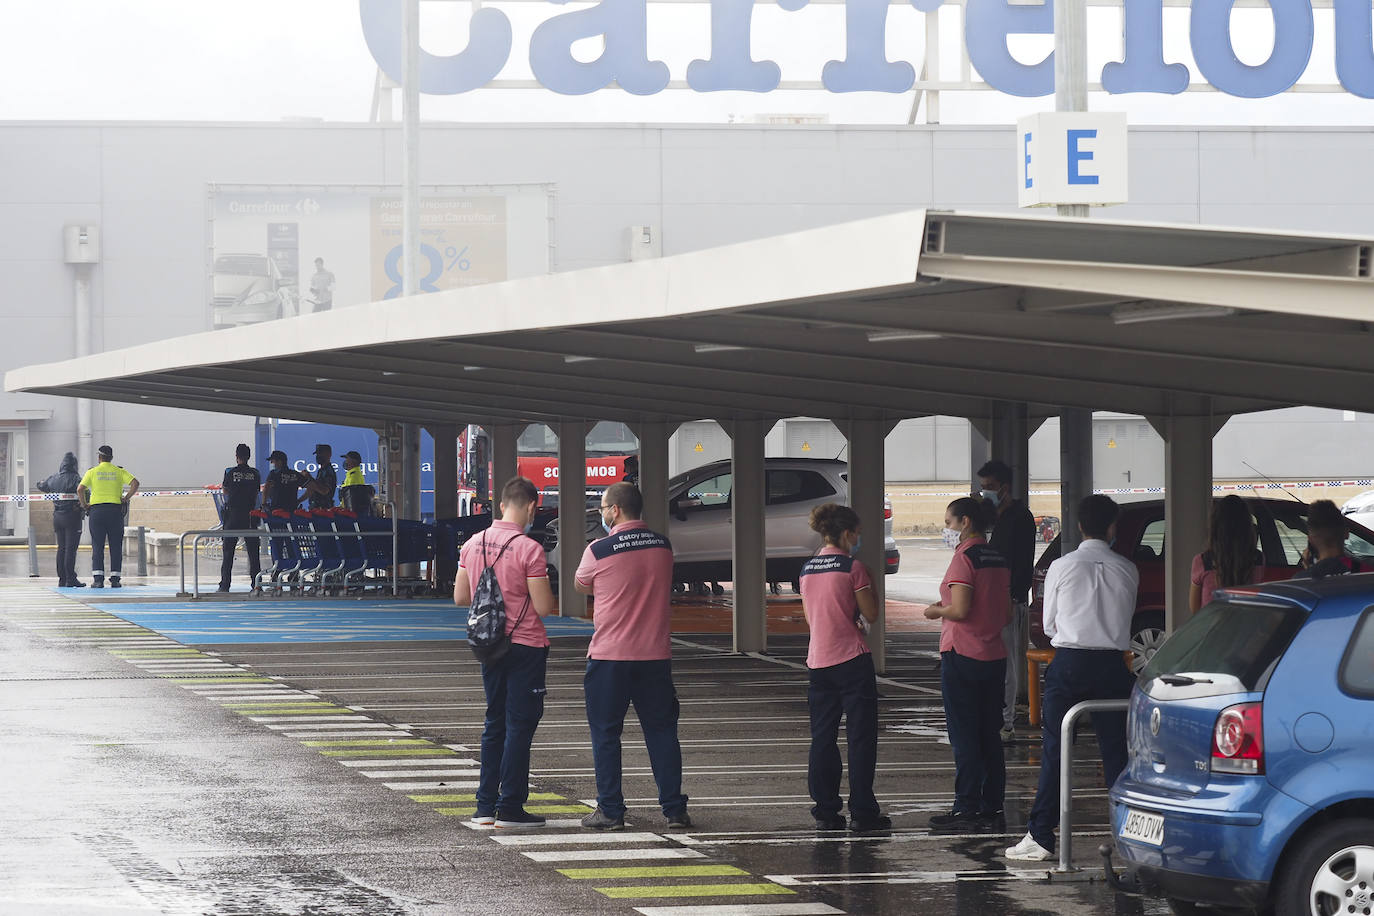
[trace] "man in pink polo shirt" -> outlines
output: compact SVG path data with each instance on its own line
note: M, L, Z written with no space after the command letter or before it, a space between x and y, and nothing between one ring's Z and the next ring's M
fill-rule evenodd
M626 808L622 790L621 737L625 716L632 702L639 719L668 828L688 828L687 796L681 792L682 761L677 729L679 706L671 673L671 593L673 557L670 541L642 523L643 497L637 486L622 482L607 488L601 502L602 523L609 535L588 546L575 575L577 591L594 596L594 633L589 646L584 686L597 783L597 809L581 821L584 827L601 830L623 830Z
M470 606L473 586L487 567L493 565L507 612L506 630L512 640L508 653L497 662L481 665L487 708L481 744L480 774L473 823L482 826L511 827L542 826L545 819L524 810L529 794L529 769L532 740L544 708L546 666L550 642L540 617L554 612L555 606L542 546L526 536L537 509L538 493L532 481L517 476L506 483L500 497L501 516L487 530L470 538L461 550L454 590L454 602L461 607Z

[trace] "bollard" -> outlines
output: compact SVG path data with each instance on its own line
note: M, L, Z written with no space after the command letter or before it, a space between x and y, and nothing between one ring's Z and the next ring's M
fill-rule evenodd
M137 555L138 559L137 564L138 575L145 578L148 575L147 570L147 555L146 530L144 526L138 526L137 532Z
M32 526L29 526L27 533L27 542L29 555L30 571L29 573L30 577L37 577L40 575L39 571L36 535Z

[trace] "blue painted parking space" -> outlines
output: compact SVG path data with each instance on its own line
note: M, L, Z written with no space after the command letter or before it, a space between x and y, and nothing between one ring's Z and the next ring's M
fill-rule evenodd
M304 602L281 605L253 601L208 605L175 602L139 603L104 603L91 606L187 644L324 643L377 641L466 640L467 609L434 602L413 601L342 604L335 602ZM591 621L567 618L545 618L550 637L584 635L591 633Z

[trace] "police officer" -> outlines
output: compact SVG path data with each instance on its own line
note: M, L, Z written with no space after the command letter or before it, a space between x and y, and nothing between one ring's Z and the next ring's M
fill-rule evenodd
M82 522L81 505L77 499L56 500L54 506L53 525L57 543L56 566L60 587L84 587L85 583L76 579L75 564L81 533ZM38 484L38 489L43 492L61 494L72 494L76 492L82 477L77 471L77 459L73 453L67 452L61 460L59 471Z
M102 445L98 450L99 463L84 474L77 488L78 500L89 515L89 526L92 543L92 587L103 588L105 576L105 542L109 542L110 564L110 588L121 588L122 547L125 513L129 501L139 490L139 481L122 467L112 464L113 451L110 445Z
M370 516L373 488L367 484L361 462L361 455L354 449L344 453L343 460L345 476L340 495L342 505L359 516Z
M308 504L311 509L328 509L334 505L334 496L337 486L337 474L332 462L332 447L327 444L316 444L314 452L318 469L314 478L323 491L312 491L308 497Z
M575 576L576 590L594 597L596 612L584 683L597 786L597 808L581 820L584 827L600 830L623 830L626 808L622 788L621 734L629 704L634 703L659 794L659 802L669 828L691 828L686 795L681 792L682 760L678 731L679 704L672 679L670 629L673 556L669 539L649 529L641 519L644 498L636 486L619 481L607 489L601 499L602 523L609 535L587 546Z
M256 508L261 484L261 476L258 470L250 465L251 450L248 445L241 443L236 446L236 465L225 469L222 485L224 504L221 516L222 527L227 530L240 530L256 527L249 513ZM225 537L222 541L223 558L218 592L229 592L234 555L238 537ZM250 582L255 582L260 572L259 538L246 536L244 543L248 558Z
M275 450L268 456L272 468L263 487L263 508L269 510L285 510L293 513L300 505L300 491L303 487L317 493L321 488L309 473L289 467L287 454L280 450Z

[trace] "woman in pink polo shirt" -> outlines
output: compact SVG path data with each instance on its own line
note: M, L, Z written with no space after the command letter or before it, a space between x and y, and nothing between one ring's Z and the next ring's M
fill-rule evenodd
M823 537L823 546L801 569L799 580L803 609L810 633L807 663L809 671L808 697L812 737L808 766L809 791L813 801L812 814L819 830L875 831L891 828L891 819L882 814L873 791L877 744L877 701L875 668L864 635L868 625L876 620L878 611L868 569L853 556L860 543L860 518L851 508L832 503L813 508L809 526ZM842 762L836 742L841 714L846 722L849 768L849 822L840 814Z
M1214 504L1210 526L1210 535L1207 550L1194 556L1191 569L1190 608L1195 613L1204 605L1210 602L1216 589L1232 586L1254 584L1264 580L1263 555L1257 550L1257 531L1249 508L1241 497L1230 494Z
M948 735L955 759L955 802L951 812L931 817L929 826L939 829L979 829L993 824L1002 815L1006 773L1000 734L1006 661L1006 651L1000 635L1010 618L1010 571L1006 559L988 545L984 535L986 524L982 503L972 498L962 498L948 504L944 525L958 538L955 553L940 588L940 600L925 610L926 618L942 620L940 644L942 691Z

